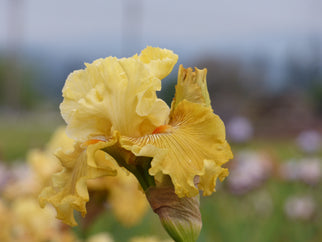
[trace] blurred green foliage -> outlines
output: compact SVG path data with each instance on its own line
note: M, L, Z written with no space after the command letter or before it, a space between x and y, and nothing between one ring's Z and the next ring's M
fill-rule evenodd
M18 160L24 160L28 151L33 148L43 148L50 138L57 126L64 124L58 113L49 113L45 111L37 111L39 112L15 113L5 114L5 113L0 116L0 160L7 162Z
M314 107L315 112L321 117L322 117L322 77L319 83L318 81L317 81L310 90L309 95L312 103Z
M17 61L10 61L10 58L2 58L0 57L0 106L9 106L13 108L27 109L28 110L36 106L40 102L42 98L40 94L36 91L35 84L36 86L35 79L37 75L36 68L30 64L26 63L21 63Z

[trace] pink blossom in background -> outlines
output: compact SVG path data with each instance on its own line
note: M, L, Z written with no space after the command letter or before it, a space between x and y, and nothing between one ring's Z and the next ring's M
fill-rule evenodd
M307 184L311 185L315 185L320 181L322 173L322 163L321 159L317 158L305 158L298 161L294 160L289 161L281 164L279 169L279 173L281 177L285 180L292 181L301 181L306 183Z
M231 192L238 194L242 194L247 192L259 186L266 180L269 178L272 172L273 166L272 162L269 156L265 153L249 151L245 151L237 153L236 157L232 163L233 165L231 166L230 175L227 180L228 186Z
M322 139L320 133L314 130L309 130L301 132L297 138L297 143L300 148L305 152L311 153L322 149Z
M316 208L316 204L312 197L310 196L292 196L287 199L285 203L284 210L287 216L291 219L308 220L312 218L315 212Z
M249 140L253 137L253 128L251 123L247 118L243 117L239 116L241 117L236 117L232 119L228 122L227 129L227 133L228 139L229 139L234 142L245 142Z

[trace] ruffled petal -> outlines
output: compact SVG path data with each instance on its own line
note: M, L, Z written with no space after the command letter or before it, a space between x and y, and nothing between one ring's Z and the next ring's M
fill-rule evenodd
M174 110L170 122L162 131L162 133L156 133L138 138L121 137L121 144L124 148L132 151L135 155L153 157L149 172L152 176L156 176L161 173L170 176L175 189L176 194L180 197L188 196L191 197L198 194L198 189L195 187L194 180L196 176L202 177L202 182L199 188L205 191L205 195L209 195L214 190L215 182L213 182L223 171L219 167L233 157L229 146L225 139L225 128L223 123L217 115L213 114L212 110L202 105L183 100L177 106Z
M60 106L62 115L68 125L67 130L68 134L73 138L82 142L92 138L101 136L108 137L117 129L121 134L134 137L138 137L153 131L154 128L164 123L167 119L169 113L169 109L165 102L157 98L156 91L161 89L161 79L170 73L177 60L177 56L170 51L157 48L148 47L140 56L136 55L130 58L126 58L118 59L114 57L110 57L103 59L99 59L90 64L86 64L86 69L75 71L70 74L66 81L63 91L64 100Z
M217 178L221 181L223 181L229 174L228 169L220 166L215 162L211 160L204 160L205 173L199 177L199 179L198 188L203 191L203 195L206 196L211 195L215 190Z
M61 162L63 170L53 176L53 187L48 187L43 190L39 197L40 206L44 207L47 202L52 204L55 208L57 212L57 218L62 220L63 222L72 226L77 225L73 213L73 209L81 212L82 216L85 216L86 212L86 203L89 199L86 180L108 175L116 175L116 171L105 164L104 160L95 158L97 152L104 152L99 150L115 143L115 139L108 142L98 142L87 146L89 147L84 147L78 143L75 146L73 152L66 153L61 150L57 154L57 156ZM110 157L105 156L105 160Z
M162 79L166 77L172 70L178 59L178 56L171 51L171 50L156 48L149 46L146 49L142 50L141 54L139 56L140 60L146 65L153 74L155 76L160 79Z

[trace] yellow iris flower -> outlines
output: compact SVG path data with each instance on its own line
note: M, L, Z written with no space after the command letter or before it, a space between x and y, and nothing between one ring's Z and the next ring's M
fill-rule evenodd
M73 209L80 211L84 216L86 212L85 204L89 200L86 180L116 173L115 165L123 166L135 175L144 190L161 183L165 177L170 177L176 193L179 197L195 197L201 189L204 195L209 195L214 191L217 178L223 180L228 174L227 169L220 167L233 157L225 136L225 126L218 116L214 114L210 104L206 81L206 69L193 71L191 68L185 69L180 65L175 97L170 109L163 100L157 98L156 91L161 90L161 80L171 72L179 57L171 51L166 49L148 47L139 54L128 58L118 59L114 57L96 60L91 64L86 64L86 69L75 71L70 74L66 81L63 91L64 100L60 106L62 115L67 124L67 134L76 141L73 152L61 150L57 155L64 167L63 171L54 177L54 187L45 189L40 198L41 203L49 202L54 205L58 213L58 217L68 224L76 225L73 215ZM105 156L98 155L103 151Z

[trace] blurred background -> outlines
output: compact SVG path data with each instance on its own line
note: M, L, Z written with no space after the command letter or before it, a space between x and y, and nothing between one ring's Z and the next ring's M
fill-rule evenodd
M45 1L37 0L0 0L0 153L1 167L8 167L25 162L29 149L44 147L56 127L64 123L60 116L58 105L62 101L61 90L69 73L76 69L84 68L84 62L91 62L98 58L110 56L125 57L134 55L149 45L173 50L179 57L178 63L188 67L207 68L209 90L214 110L225 122L228 140L236 157L230 163L230 177L223 182L212 196L200 199L204 225L199 241L322 241L322 77L322 2L318 0L227 1L207 0L194 1L104 0L68 0ZM100 231L107 231L118 241L125 241L133 235L155 234L167 238L161 226L152 213L145 216L137 226L125 229L106 211L86 233L74 230L82 238ZM172 74L163 81L163 89L158 95L170 104L176 80L177 65Z

